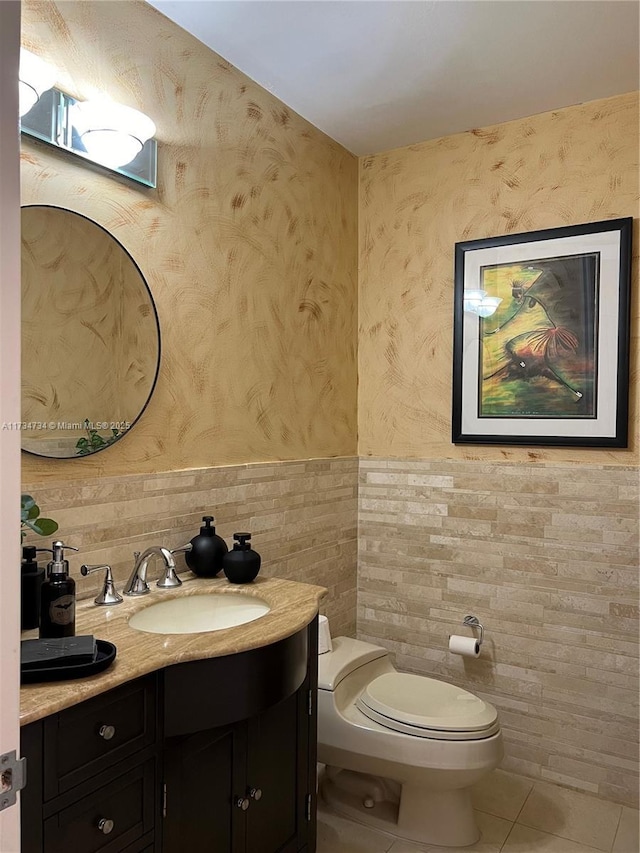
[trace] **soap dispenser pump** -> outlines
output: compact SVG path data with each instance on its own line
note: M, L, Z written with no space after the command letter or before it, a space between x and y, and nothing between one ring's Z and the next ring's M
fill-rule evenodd
M215 527L211 525L214 520L214 516L204 516L202 519L204 523L199 534L190 540L191 548L185 552L185 560L188 566L196 575L204 577L215 577L223 568L223 559L229 550L225 541L215 531Z
M40 622L41 588L44 578L44 569L39 566L36 560L36 554L39 549L34 546L30 545L22 548L23 557L21 563L21 630L27 630L38 628Z
M64 557L64 549L77 551L78 549L66 545L61 541L57 540L52 543L53 560L47 564L47 578L42 585L41 590L40 638L50 638L73 637L75 633L75 580L69 575L69 563Z
M249 543L251 537L251 533L236 533L232 536L236 541L232 550L227 553L224 558L224 572L228 580L232 583L240 584L252 582L259 573L261 562L261 556L252 549Z

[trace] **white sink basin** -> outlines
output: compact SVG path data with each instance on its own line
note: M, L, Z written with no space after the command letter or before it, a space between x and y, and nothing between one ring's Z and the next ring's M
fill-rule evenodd
M151 605L135 613L129 620L129 626L140 631L165 634L185 634L215 631L237 626L254 621L269 612L270 606L262 600L251 595L239 593L213 593L178 597Z

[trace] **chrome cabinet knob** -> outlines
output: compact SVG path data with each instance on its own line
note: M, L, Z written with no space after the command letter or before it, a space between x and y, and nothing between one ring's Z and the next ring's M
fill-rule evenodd
M101 818L98 822L98 828L103 834L107 835L111 833L115 825L113 820L106 818Z
M114 726L105 724L100 727L98 732L99 736L108 741L112 739L115 736L116 730Z
M250 800L246 797L238 797L235 803L236 807L241 809L245 811L249 808L250 804Z
M249 788L249 797L257 801L261 800L262 794L262 789L255 787Z

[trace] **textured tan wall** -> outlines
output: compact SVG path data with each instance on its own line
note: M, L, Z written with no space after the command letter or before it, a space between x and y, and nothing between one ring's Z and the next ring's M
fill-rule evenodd
M638 95L633 93L418 144L360 160L359 393L359 451L362 456L392 456L429 459L448 458L461 460L562 461L630 465L638 462L639 309L637 264L639 248ZM631 381L630 446L628 450L516 448L451 445L451 396L454 248L455 242L627 216L635 216Z
M23 3L23 43L60 68L59 87L82 99L99 89L122 103L144 110L156 121L159 144L159 189L146 189L90 168L70 157L25 140L22 147L22 202L64 205L95 220L118 238L141 267L156 301L162 332L163 358L158 385L147 411L129 435L111 448L81 461L42 460L22 454L25 481L168 470L266 460L352 455L356 448L356 385L357 159L144 2L28 2Z

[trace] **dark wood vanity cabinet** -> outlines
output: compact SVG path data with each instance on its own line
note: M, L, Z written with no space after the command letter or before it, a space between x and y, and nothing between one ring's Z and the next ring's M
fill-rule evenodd
M317 685L317 620L307 629L270 646L223 658L193 662L166 669L164 675L164 785L163 853L285 853L315 850L316 689Z
M315 849L315 811L317 620L308 628L273 645L239 654L176 665L129 683L22 729L22 754L27 757L28 784L22 794L22 853L282 853L313 853Z
M27 758L27 785L21 795L22 853L138 853L155 844L161 777L161 708L158 702L161 675L153 674L122 686L23 728L21 735L22 754Z

